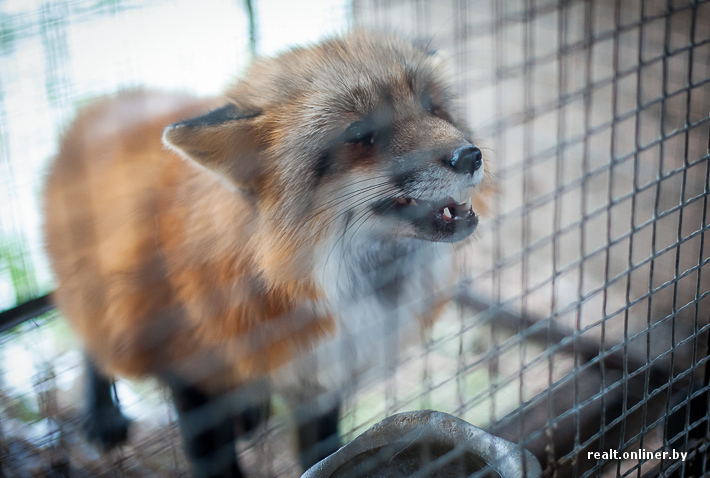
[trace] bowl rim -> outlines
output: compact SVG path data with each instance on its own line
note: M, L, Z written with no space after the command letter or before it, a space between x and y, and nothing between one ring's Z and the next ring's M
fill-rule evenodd
M350 442L306 471L301 478L328 478L343 465L362 454L392 444L402 442L409 446L419 441L437 442L452 448L464 446L467 452L472 453L488 464L504 478L537 478L543 474L539 463L532 453L517 444L491 434L459 418L447 413L431 410L417 410L393 415L377 423Z

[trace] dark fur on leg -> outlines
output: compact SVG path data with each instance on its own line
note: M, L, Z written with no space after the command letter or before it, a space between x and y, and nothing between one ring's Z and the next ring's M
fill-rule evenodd
M240 478L245 476L238 463L235 445L236 438L235 427L235 419L239 414L235 407L230 394L220 395L208 395L193 386L185 384L178 379L173 378L165 380L172 392L179 419L179 425L183 438L186 453L193 467L194 477L199 478ZM253 410L250 415L241 426L245 429L256 427Z
M129 422L122 414L113 397L113 381L105 377L96 367L88 356L85 360L86 368L86 378L85 401L81 425L88 440L100 447L103 451L107 451L124 442L127 438Z
M265 400L261 403L256 403L242 408L236 412L235 417L236 432L238 437L245 437L254 431L260 424L268 420L271 411L270 400Z
M312 466L333 453L340 448L341 442L338 433L338 423L340 412L340 403L333 408L325 413L299 420L298 429L299 453L299 461L305 471Z

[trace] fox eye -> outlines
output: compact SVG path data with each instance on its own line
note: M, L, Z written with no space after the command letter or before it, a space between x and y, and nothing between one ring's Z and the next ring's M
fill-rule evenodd
M421 103L424 109L430 114L444 120L444 121L451 122L449 115L441 108L434 105L433 100L428 93L424 93L421 99Z
M431 114L436 114L434 113L440 109L435 106L433 100L431 96L428 92L424 92L420 100L423 108Z
M365 145L371 145L375 143L376 136L376 132L370 124L362 121L358 121L351 124L346 130L344 136L344 142Z

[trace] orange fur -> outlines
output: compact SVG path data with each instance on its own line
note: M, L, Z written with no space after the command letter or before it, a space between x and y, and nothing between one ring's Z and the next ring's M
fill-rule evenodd
M160 139L165 126L217 104L212 100L198 100L182 96L135 92L101 102L82 112L65 138L48 180L46 191L46 226L47 245L59 283L54 300L85 342L88 349L106 372L131 377L162 373L191 356L215 352L239 339L256 324L277 320L302 301L318 299L320 293L307 279L293 280L274 286L264 284L253 267L255 226L250 219L254 214L253 206L241 196L223 188L214 173L196 167L164 148ZM213 374L198 379L207 389L230 387L262 375L290 360L297 351L332 330L332 318L325 316L278 340L265 342L264 347L243 353L220 352ZM275 267L289 263L289 250L277 249L262 252Z

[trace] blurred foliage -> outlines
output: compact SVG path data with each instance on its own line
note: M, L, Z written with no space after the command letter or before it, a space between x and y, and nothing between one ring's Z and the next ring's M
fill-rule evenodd
M36 286L34 278L34 268L31 261L23 254L18 252L17 248L13 247L13 244L22 243L20 239L11 240L5 236L1 236L0 243L0 280L9 277L9 282L14 292L14 303L9 306L22 303L35 297L36 295Z

